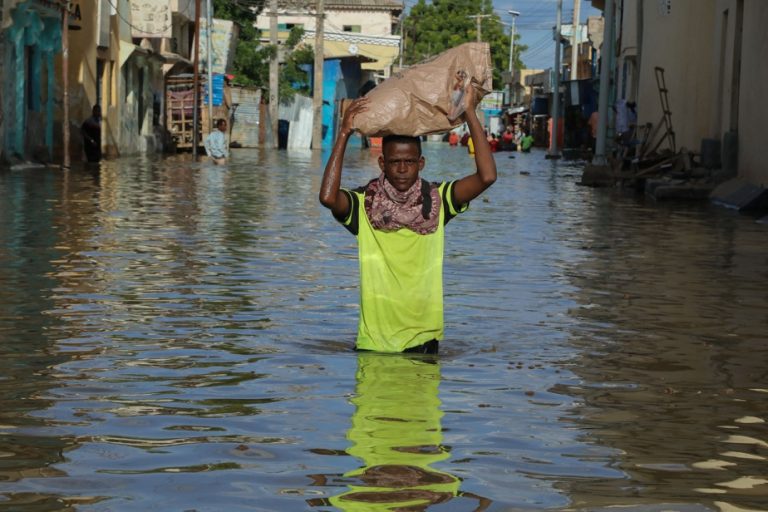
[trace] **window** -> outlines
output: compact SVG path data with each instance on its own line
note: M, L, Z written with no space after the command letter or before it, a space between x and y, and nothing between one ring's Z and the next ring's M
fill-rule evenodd
M360 33L361 31L361 25L343 25L343 31L346 32Z

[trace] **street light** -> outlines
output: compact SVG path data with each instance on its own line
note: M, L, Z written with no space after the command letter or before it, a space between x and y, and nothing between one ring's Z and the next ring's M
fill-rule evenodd
M509 77L509 82L508 86L509 90L509 104L512 105L513 75L514 49L515 27L515 21L518 16L520 16L520 12L512 10L508 10L508 13L512 16L512 20L510 40L510 50L508 67Z
M515 21L518 16L520 16L520 12L512 10L508 10L508 12L512 17L512 24L510 40L510 52L508 70L511 73L513 70L513 59L514 49L515 27Z

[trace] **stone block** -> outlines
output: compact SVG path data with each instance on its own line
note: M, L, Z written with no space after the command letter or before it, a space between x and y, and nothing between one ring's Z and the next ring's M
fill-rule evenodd
M595 187L602 187L613 186L616 181L610 166L604 165L598 165L588 164L584 169L581 180L579 183L581 185Z

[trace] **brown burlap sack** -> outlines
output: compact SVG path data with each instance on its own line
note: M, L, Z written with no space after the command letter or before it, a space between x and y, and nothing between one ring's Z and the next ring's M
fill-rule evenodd
M489 45L485 43L465 43L395 74L377 86L366 95L371 101L367 111L356 115L352 126L366 136L384 136L392 134L416 136L447 131L462 124L463 102L465 88L470 82L479 99L492 90L492 69Z

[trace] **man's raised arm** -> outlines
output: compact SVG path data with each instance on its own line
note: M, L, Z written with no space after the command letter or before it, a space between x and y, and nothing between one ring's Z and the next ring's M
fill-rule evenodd
M319 198L322 205L330 209L336 218L344 218L349 214L350 204L348 196L340 190L341 178L344 155L349 137L353 134L352 122L355 115L366 110L369 100L365 98L358 98L352 102L345 112L340 130L329 159L325 168L321 184Z
M456 182L453 189L455 201L460 205L465 204L474 199L495 182L497 177L496 164L482 126L476 114L477 100L473 86L469 84L465 96L465 120L469 128L471 138L474 144L476 173L465 177Z

